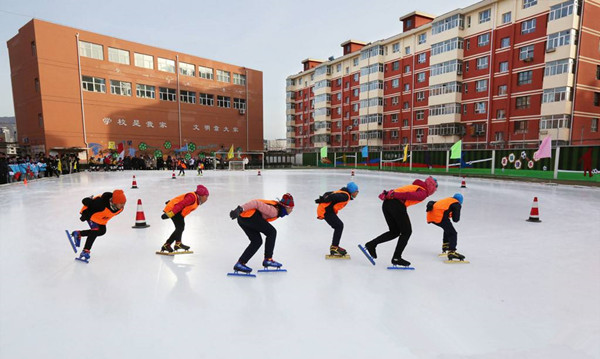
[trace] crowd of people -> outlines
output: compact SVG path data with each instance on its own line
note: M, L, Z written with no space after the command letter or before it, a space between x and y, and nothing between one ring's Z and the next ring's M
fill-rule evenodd
M74 173L80 170L79 158L74 154L45 155L44 153L39 153L35 155L22 157L15 155L7 155L0 152L0 184L29 180L45 177L50 177L54 176L59 177L60 175Z
M204 168L211 168L213 162L211 158L205 157L201 157L186 159L182 157L168 156L164 159L160 157L149 156L145 155L139 156L126 156L122 158L109 155L91 157L89 163L91 171L106 171L129 170L178 170L187 169L196 170L202 164Z

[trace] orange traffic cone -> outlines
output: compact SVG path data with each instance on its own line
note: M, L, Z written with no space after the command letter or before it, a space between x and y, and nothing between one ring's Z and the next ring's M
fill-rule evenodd
M351 172L351 177L354 177L355 176L355 172L353 169Z
M464 175L461 183L461 188L467 188L466 183Z
M536 198L535 196L533 202L532 207L530 213L529 219L526 220L530 222L534 222L538 223L542 221L539 219L538 202L537 196Z
M173 171L172 174L172 179L175 180L176 178L175 171Z
M134 174L133 176L132 187L130 188L134 189L138 189L136 179Z
M261 176L261 172L259 169L258 172L257 176Z
M142 207L142 203L141 199L138 199L137 206L136 216L135 225L131 227L136 229L149 227L150 225L146 224L145 217Z
M24 185L27 185L28 184L27 177L25 177L24 180Z

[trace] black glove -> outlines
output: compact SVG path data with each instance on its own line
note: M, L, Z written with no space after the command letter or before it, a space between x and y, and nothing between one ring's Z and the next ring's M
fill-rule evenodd
M161 215L161 219L165 220L168 219L169 219L169 218L166 213L164 213Z
M241 213L243 212L243 208L240 206L236 206L238 207L231 211L229 215L232 220L238 218Z
M323 197L324 196L320 196L319 198L315 200L315 203L318 204L322 203Z
M434 201L429 201L426 206L426 212L432 211L433 209L433 207L435 203Z

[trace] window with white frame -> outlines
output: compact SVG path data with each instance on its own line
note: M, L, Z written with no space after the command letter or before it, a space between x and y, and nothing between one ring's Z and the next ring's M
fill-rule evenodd
M553 61L546 62L544 76L550 76L557 75L565 73L573 73L574 67L574 60L569 58L570 59L564 59Z
M407 127L409 126L409 122L408 119L403 119L403 127ZM396 120L395 122L397 122L397 114L396 116ZM392 117L392 123L393 121L394 123L393 119ZM394 116L393 114L392 116Z
M537 4L538 0L523 0L522 6L523 4L523 9L528 8Z
M506 95L507 93L507 85L499 85L498 88L498 95Z
M359 62L359 58L357 57L356 56L353 60L353 66L358 66Z
M496 118L499 119L504 119L506 118L506 114L504 109L498 109L496 112Z
M109 62L119 63L123 64L130 65L130 56L129 51L115 48L108 47L108 58Z
M420 63L425 63L427 58L426 53L420 53L417 58L417 62Z
M392 89L393 88L398 88L399 86L399 79L393 79L391 82Z
M403 91L406 92L410 91L410 85L409 83L405 83L404 86Z
M198 68L198 75L199 77L204 79L213 80L214 76L214 73L212 68L204 67L199 65Z
M392 52L395 53L400 51L400 44L399 42L392 44Z
M341 64L337 64L336 67L336 72L341 72L341 68L342 66Z
M501 41L500 48L503 48L510 47L510 37L504 37L506 38L502 38Z
M439 55L440 54L457 49L462 49L464 41L463 38L457 37L442 42L436 43L431 45L431 56Z
M551 34L548 35L546 49L548 50L553 49L557 47L568 45L575 42L571 40L576 38L576 29L569 29L571 30L566 30Z
M357 89L353 89L352 96L356 97L359 96L359 90Z
M517 75L518 78L517 85L521 85L530 84L532 83L532 73L534 73L531 70L527 71L519 72Z
M398 131L396 130L392 130L391 133L391 138L395 139L398 138Z
M464 15L460 14L457 14L432 23L432 36L442 32L458 27L462 29L464 26Z
M153 56L144 54L134 53L134 64L136 67L140 67L150 69L154 69L154 67Z
M217 96L217 107L226 108L230 108L231 106L231 102L230 97L222 96Z
M486 102L476 102L475 105L475 113L478 114L485 114L486 112Z
M405 55L409 55L411 53L411 49L410 46L406 46L408 47L405 47Z
M572 87L559 87L557 88L547 89L543 90L542 103L550 103L555 102L570 101L571 99Z
M246 76L241 74L234 73L233 76L233 83L239 85L245 85L246 83Z
M540 130L554 129L563 128L570 128L571 117L568 115L553 115L549 116L545 116L541 117L540 122Z
M393 96L391 99L391 104L393 105L397 105L399 102L399 97L397 96Z
M175 73L175 61L173 60L158 57L157 60L157 69L160 71Z
M499 65L499 72L508 72L509 68L509 64L506 60L505 62L500 62Z
M573 9L577 7L578 2L573 0L569 0L562 3L552 6L551 6L549 14L548 21L553 21L573 14Z
M94 77L88 76L83 76L82 74L82 86L83 90L93 92L97 92L104 93L106 92L106 88L105 79L101 78Z
M478 47L486 46L489 44L490 40L490 33L486 33L478 36Z
M421 142L423 141L424 133L424 129L416 129L415 132L416 142Z
M479 12L479 24L487 22L491 20L491 9L489 9Z
M477 58L476 63L477 69L484 69L488 68L488 60L489 60L488 56L483 57Z
M519 96L521 97L516 97L515 101L516 109L526 109L530 107L530 96Z
M182 62L179 62L179 73L186 76L190 76L194 77L195 75L195 65Z
M199 103L200 105L209 106L214 106L214 97L212 94L200 93L199 94Z
M196 99L195 92L191 91L184 90L180 90L180 102L185 103L195 104L196 103Z
M245 110L246 108L246 100L244 99L234 98L233 101L233 107L234 109Z
M416 101L424 101L425 99L425 91L420 91L416 93Z
M231 79L231 76L229 71L219 70L217 70L217 81L222 82L229 83Z
M417 82L420 83L425 82L426 78L426 74L425 72L421 72L417 74Z
M136 95L138 98L142 98L155 99L155 86L148 85L142 84L136 84Z
M447 73L451 73L455 72L459 75L462 75L462 61L456 59L450 60L445 62L433 65L430 68L430 77L441 75Z
M99 60L103 60L104 59L103 54L103 46L101 45L88 42L84 41L79 41L79 48L80 56L86 57Z
M426 43L426 38L427 34L426 33L422 33L418 35L418 44L422 44Z
M163 101L176 101L176 90L171 88L159 87L159 99Z
M405 73L409 73L411 71L410 66L411 65L405 65L404 72Z
M431 85L429 88L429 97L436 96L451 93L460 93L462 90L462 83L458 82L447 82L449 83L445 83L436 85Z
M392 71L396 71L399 70L400 64L400 62L398 61L394 61L392 64Z
M488 85L488 80L486 79L482 79L484 80L480 80L476 81L476 92L482 92L487 91Z
M511 12L507 12L502 14L502 24L510 23L512 20Z
M533 19L527 20L521 23L521 34L526 34L534 32L536 28L536 20L535 18Z
M519 53L519 59L522 60L529 60L533 59L534 53L534 45L531 45L527 46L520 48Z
M514 133L527 133L528 127L528 121L524 120L520 121L515 121L514 124Z
M449 104L434 105L429 107L429 116L435 116L451 114L459 114L460 112L460 104L456 103L447 103Z
M416 110L415 113L415 120L422 120L424 119L425 111L426 110Z
M591 132L598 132L598 118L592 118L591 123Z
M359 105L358 103L354 103L352 106L352 110L353 112L357 112L359 109Z
M124 96L131 96L131 83L117 80L110 80L111 95L112 94Z

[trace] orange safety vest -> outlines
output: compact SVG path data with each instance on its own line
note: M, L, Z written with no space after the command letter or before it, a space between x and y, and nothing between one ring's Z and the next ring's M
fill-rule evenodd
M240 217L248 218L252 216L258 210L256 209L252 209L245 211L240 214ZM271 205L275 206L279 203L276 201L270 200L266 200L258 199L258 201ZM269 222L271 222L277 219L277 215L276 217L265 219Z
M415 192L419 189L424 189L420 186L416 185L405 185L407 186L400 187L393 190L395 192L403 193L406 192ZM408 207L419 203L422 201L406 200L405 202L405 206Z
M334 213L337 214L339 210L343 209L346 206L350 199L350 195L347 192L339 190L331 193L342 193L348 195L348 199L347 200L343 202L339 202L334 205L333 208ZM317 218L320 219L324 219L324 215L327 207L331 206L331 202L327 203L320 203L318 207L317 208Z
M427 223L439 223L443 220L444 212L448 210L450 206L454 203L458 203L459 201L453 197L449 197L438 201L433 205L433 209L427 213ZM451 218L451 212L448 217Z
M106 225L109 220L123 211L123 208L119 210L116 212L112 212L109 208L105 208L103 211L94 213L90 218L91 221L98 224L102 225ZM80 209L80 214L89 207L83 206L81 210ZM100 198L102 196L95 196L94 199Z
M183 208L184 209L180 212L183 217L187 216L190 213L195 210L198 206L198 197L196 193L192 192L188 193L186 193L176 197L170 200L167 204L163 210L165 213L168 212L172 211L172 210L176 204L182 201L187 194L191 194L195 196L196 201L195 199L194 203Z

